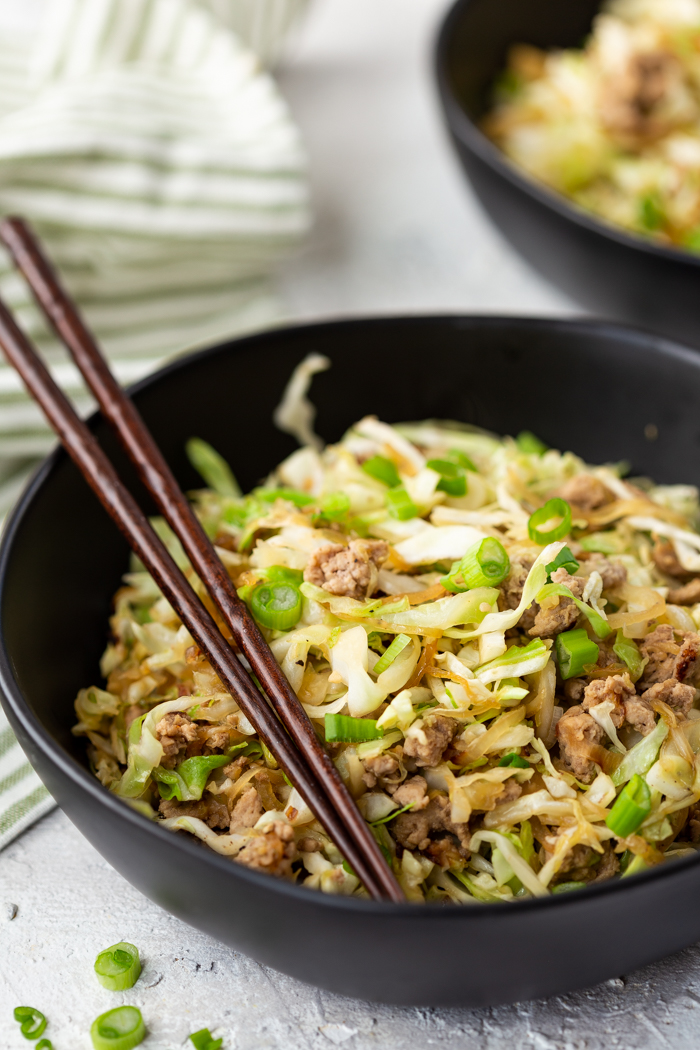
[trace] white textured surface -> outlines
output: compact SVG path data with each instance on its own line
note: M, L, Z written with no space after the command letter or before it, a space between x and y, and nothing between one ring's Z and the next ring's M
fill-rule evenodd
M169 1050L184 1046L187 1034L205 1024L224 1037L224 1050L332 1050L421 1050L430 1046L469 1050L600 1050L650 1047L671 1050L694 1046L700 1034L700 951L697 946L657 965L590 990L546 1001L478 1011L387 1008L321 993L261 967L178 922L139 895L103 861L60 813L53 813L0 855L0 1048L27 1050L11 1015L12 1006L29 1002L50 1016L54 1050L89 1050L88 1026L98 1013L124 998L141 1006L152 1033L143 1048ZM312 160L317 224L305 253L289 266L281 281L292 315L310 317L341 313L460 310L567 313L572 307L513 256L479 210L463 181L440 125L430 75L430 43L444 0L318 0L281 79L306 139ZM111 995L98 986L90 970L98 950L122 938L137 943L145 961L143 977L131 993Z

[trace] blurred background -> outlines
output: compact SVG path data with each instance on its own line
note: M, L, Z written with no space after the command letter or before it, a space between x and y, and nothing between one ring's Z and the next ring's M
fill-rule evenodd
M20 212L33 220L124 383L136 380L179 352L282 321L365 313L464 311L530 313L571 313L574 307L514 254L483 214L459 170L439 114L432 66L434 37L449 0L128 0L0 0L0 212ZM54 441L11 370L0 363L0 513L9 509L34 463ZM47 354L61 382L87 412L91 405L72 366L45 331L22 283L0 257L0 291Z

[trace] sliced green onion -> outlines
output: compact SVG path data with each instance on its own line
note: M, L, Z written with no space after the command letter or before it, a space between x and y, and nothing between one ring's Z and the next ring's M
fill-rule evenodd
M362 463L362 469L373 478L382 482L390 488L395 488L401 484L401 480L396 467L394 463L389 459L380 455L376 455Z
M223 1038L214 1040L209 1030L205 1028L189 1035L189 1039L197 1050L219 1050L223 1042Z
M28 1040L38 1039L44 1031L47 1025L46 1016L35 1008L27 1006L15 1007L13 1014L14 1018L20 1025L21 1034Z
M643 858L643 857L637 855L632 857L628 862L621 876L622 877L628 877L642 872L648 869L649 866Z
M607 827L619 838L626 838L637 830L649 814L651 809L651 792L646 782L640 774L635 774L622 790L616 800L606 820Z
M380 658L375 665L374 672L377 676L387 669L410 642L410 637L403 634L398 634L394 639Z
M130 1050L141 1043L145 1037L146 1033L145 1025L140 1010L132 1006L121 1006L101 1014L92 1024L90 1034L95 1050Z
M570 504L561 498L555 498L548 501L545 505L534 512L530 517L528 523L528 532L531 540L543 546L562 539L570 532L572 523L572 516ZM556 520L560 519L559 523L544 531L539 527L547 525Z
M503 756L498 763L499 767L530 768L530 763L525 759L515 752L512 752Z
M622 629L619 629L616 636L616 641L613 647L614 653L625 663L629 670L632 680L636 682L641 675L647 662L641 655L640 651L634 640L625 637Z
M575 558L569 548L566 545L559 553L554 560L545 567L549 578L556 571L560 568L564 568L572 576L579 567L579 563Z
M195 756L185 760L175 769L171 770L160 767L153 768L153 777L158 783L158 788L161 798L168 800L176 799L180 801L199 801L212 771L225 765L231 761L231 754L216 754L206 756Z
M582 889L586 889L587 883L580 881L571 881L558 884L552 888L552 894L560 894Z
M548 450L548 446L543 442L532 432L526 430L520 432L515 440L517 446L520 451L526 454L542 455Z
M283 487L271 489L260 488L255 489L253 495L264 502L273 502L278 499L282 499L293 503L299 507L307 506L316 502L314 498L303 492L294 489Z
M247 601L254 590L261 582L268 582L273 583L282 582L291 584L297 587L303 582L303 571L289 568L285 566L271 566L264 569L258 569L254 570L255 578L254 582L241 587L237 591L238 595L242 600Z
M378 728L375 720L360 718L338 714L325 714L325 737L327 742L344 742L353 743L381 739L384 735L383 729Z
M199 438L193 437L186 444L186 453L192 465L202 477L208 487L212 489L220 496L231 498L241 498L242 492L228 464L223 458L211 445Z
M122 991L130 988L136 983L141 972L141 967L138 949L133 944L126 942L120 942L99 953L95 962L94 967L98 981L106 988L111 991Z
M298 622L302 611L302 598L301 593L297 587L290 583L279 582L257 586L250 596L250 607L254 617L262 626L275 630L288 630Z
M458 464L448 460L436 459L427 460L426 466L442 476L436 487L438 491L443 491L454 497L461 497L467 494L467 482L464 472L464 468Z
M448 452L451 459L464 469L478 474L478 469L472 460L463 452L457 449L453 449Z
M560 672L563 679L569 679L582 674L584 670L584 665L597 663L599 652L599 646L590 639L583 627L558 634L556 640L556 651Z
M323 497L320 506L320 516L326 520L331 521L338 521L345 517L350 509L351 503L349 496L343 492L332 492Z
M53 1046L52 1042L48 1039L45 1038L40 1040L36 1047L36 1050L53 1050Z
M399 520L408 520L418 515L418 509L411 499L404 487L400 485L392 488L386 493L386 503L389 514L392 518Z
M495 538L488 537L470 547L460 562L453 563L450 573L439 581L445 589L454 593L485 586L498 586L510 571L509 557L503 545Z

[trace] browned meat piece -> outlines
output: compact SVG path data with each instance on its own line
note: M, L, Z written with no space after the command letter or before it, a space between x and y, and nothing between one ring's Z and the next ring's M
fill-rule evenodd
M263 807L258 793L254 787L249 787L243 793L236 803L231 815L230 825L232 829L241 827L246 828L254 827L257 822L263 813Z
M694 632L686 632L677 657L675 661L673 674L676 680L682 683L691 683L696 679L700 658L700 635Z
M668 596L668 600L671 604L683 606L690 606L694 605L700 601L700 578L695 578L685 585L670 591Z
M695 696L695 687L679 683L674 677L653 685L642 694L642 699L651 704L654 700L659 700L665 703L680 715L685 716L692 706Z
M318 840L310 836L307 836L299 840L298 846L299 852L318 852L322 850L322 843Z
M595 883L604 881L612 877L619 872L620 865L620 861L619 857L614 851L609 841L604 844L604 852L600 859L593 869L594 877L591 881Z
M455 720L439 715L430 718L426 718L412 726L404 742L404 754L415 759L417 766L434 766L439 763L443 753L455 734L457 727Z
M413 812L424 809L429 805L429 800L427 794L427 784L424 778L420 776L413 776L396 789L393 795L393 800L401 807L412 804Z
M597 571L602 578L604 590L613 590L623 585L627 579L627 569L620 562L613 562L599 554L595 554L587 560L586 565L593 571Z
M590 783L596 774L596 765L589 756L594 745L600 745L605 735L604 731L582 707L574 707L567 710L557 723L556 734L559 744L561 757L567 769L583 782Z
M375 787L379 779L384 777L391 776L397 772L398 768L398 761L394 756L384 753L372 758L363 759L363 764L365 771L361 778L369 788Z
M357 539L351 541L347 547L337 544L332 544L318 549L312 554L304 573L305 580L335 595L350 597L362 601L372 594L376 587L378 576L378 569L388 556L388 544L383 541Z
M687 836L694 843L700 842L700 803L696 803L690 807L688 815Z
M645 736L652 731L655 725L655 716L653 710L647 701L636 695L624 701L624 717L626 722L633 728Z
M535 618L534 625L528 632L530 636L541 637L552 637L574 626L579 614L578 608L572 600L566 597L559 597L558 604L539 609ZM576 598L580 598L585 587L585 581L581 577L571 576L565 569L561 568L553 573L551 578L553 583L562 584L570 589Z
M213 797L197 801L181 802L174 800L162 800L159 804L159 811L164 818L187 816L193 817L203 820L211 829L220 828L229 829L229 814L227 806Z
M501 585L498 603L500 610L516 609L520 603L524 586L533 561L522 556L511 560L509 577ZM522 616L520 622L521 629L526 630L534 624L537 606L533 603Z
M561 498L584 510L593 510L609 501L611 497L610 492L598 478L588 474L579 474L568 481L558 490L557 495Z
M512 801L520 797L522 793L522 786L512 777L504 782L502 791L493 801L492 809L497 805Z
M665 681L673 676L676 656L681 648L675 643L673 629L670 625L660 625L644 639L640 643L640 651L642 656L648 660L641 679L642 683L646 686Z
M595 679L586 686L582 706L585 711L603 702L610 701L614 702L615 708L611 713L611 717L614 727L619 728L625 719L625 703L636 695L635 687L631 681L628 672L624 674Z
M430 832L447 832L456 837L462 850L468 851L470 840L468 825L464 823L453 823L450 816L451 809L449 800L446 795L437 795L430 800L426 809L417 812L409 811L398 816L390 825L392 834L404 848L424 850L430 845Z
M155 728L155 734L163 749L164 757L161 763L164 768L172 769L180 757L191 757L202 752L199 743L199 730L197 725L185 714L177 712L170 712L159 721Z
M564 681L564 693L567 699L575 703L580 703L583 697L587 681L583 678L574 678Z
M690 575L683 567L678 559L673 546L669 541L657 539L652 552L652 557L657 568L663 573L680 580L687 579Z
M600 118L607 131L622 145L629 147L639 146L668 132L675 123L664 112L666 102L683 88L684 80L683 68L677 58L670 52L659 49L652 51L637 52L624 61L614 75L607 77L603 82L599 103Z
M214 725L199 727L199 738L201 743L206 751L223 751L231 745L231 731L230 727L219 725Z
M599 854L588 845L578 844L567 852L557 873L557 881L587 881L588 872ZM566 879L561 878L566 875Z
M248 756L239 756L230 763L223 767L222 771L225 776L229 778L235 783L240 777L242 773L249 764L250 760Z
M424 852L429 859L438 866L444 870L463 867L465 859L458 846L450 835L445 835L430 841Z
M243 847L237 858L238 862L250 868L281 877L290 875L292 862L296 856L293 828L282 822L273 822L265 828L263 833L256 835Z

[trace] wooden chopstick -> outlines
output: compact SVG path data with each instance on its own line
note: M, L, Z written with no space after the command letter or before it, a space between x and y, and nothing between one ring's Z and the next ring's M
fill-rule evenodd
M403 900L403 896L373 837L371 852L358 842L332 805L313 769L289 738L284 727L261 696L204 606L155 533L139 506L119 478L111 463L84 422L79 417L52 377L27 338L18 327L4 303L0 299L0 345L87 481L195 640L228 690L234 697L293 784L324 826L368 890L376 899Z

